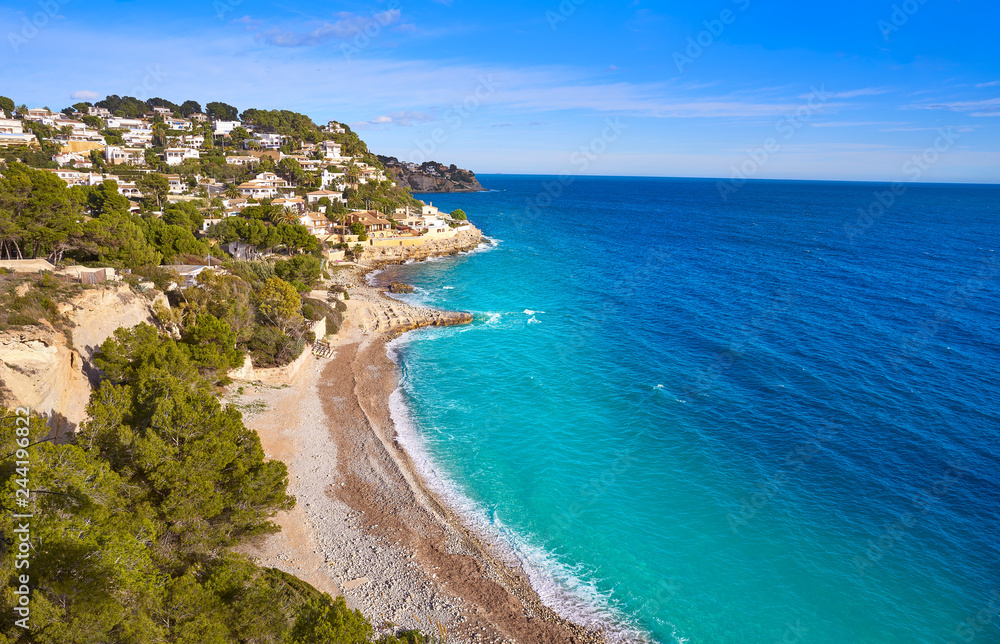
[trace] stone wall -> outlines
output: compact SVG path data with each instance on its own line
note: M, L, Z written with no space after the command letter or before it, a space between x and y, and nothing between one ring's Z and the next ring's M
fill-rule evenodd
M308 359L320 359L312 354L312 344L306 344L301 355L288 365L270 368L255 368L249 355L246 355L242 366L229 372L228 376L234 380L260 382L264 384L273 385L291 384L297 374ZM315 322L310 328L317 340L323 340L327 334L327 325L325 317Z
M483 236L481 231L473 226L468 226L465 230L459 230L452 238L425 243L419 246L387 247L366 248L362 263L378 267L403 263L410 260L418 261L436 256L453 255L457 253L474 249L483 241Z

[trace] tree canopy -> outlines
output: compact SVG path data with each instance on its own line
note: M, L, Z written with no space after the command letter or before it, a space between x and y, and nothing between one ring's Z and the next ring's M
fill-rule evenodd
M205 109L205 113L210 117L214 119L232 121L237 120L239 112L237 108L231 105L221 102L214 101L206 104Z

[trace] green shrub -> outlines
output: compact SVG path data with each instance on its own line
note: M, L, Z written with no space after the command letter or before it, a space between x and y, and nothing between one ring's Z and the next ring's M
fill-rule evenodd
M327 303L317 299L309 298L303 298L302 311L303 316L306 320L315 322L325 317L329 320L333 319L336 315L336 310Z
M10 326L40 326L39 321L27 315L20 313L12 313L7 316L6 324Z

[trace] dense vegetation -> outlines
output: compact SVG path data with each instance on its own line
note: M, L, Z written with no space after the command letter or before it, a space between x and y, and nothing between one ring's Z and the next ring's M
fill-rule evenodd
M208 381L198 375L194 354L145 325L129 331L120 330L102 346L97 360L108 376L91 397L88 420L70 444L41 443L49 429L37 416L27 426L12 412L0 409L0 450L9 457L0 464L0 500L8 510L17 507L31 515L27 566L17 564L17 546L6 549L0 561L5 619L0 626L0 643L73 644L217 643L360 644L372 641L373 628L359 611L278 570L261 568L233 549L254 537L277 531L269 517L295 502L286 493L286 467L280 462L266 460L256 433L246 428L236 407L220 404ZM14 623L23 574L31 588L29 632ZM0 533L17 537L26 520L5 512L0 518ZM417 633L408 633L403 640L414 644L426 641ZM400 640L389 636L379 641L394 644Z
M204 258L209 255L222 256L221 250L198 236L205 213L191 202L166 204L167 184L163 175L145 174L136 179L144 191L146 206L163 208L161 217L151 213L131 214L129 200L120 195L116 183L110 179L98 186L76 186L69 188L55 175L12 162L0 177L0 258L14 259L43 257L54 263L70 257L78 262L96 262L121 268L136 268L150 264L174 263L188 256ZM277 214L288 215L283 209L268 208L271 218L251 227L246 220L232 219L213 236L225 242L239 239L266 249L291 253L319 251L318 240L293 218L278 220ZM248 209L247 219L253 219L256 211Z

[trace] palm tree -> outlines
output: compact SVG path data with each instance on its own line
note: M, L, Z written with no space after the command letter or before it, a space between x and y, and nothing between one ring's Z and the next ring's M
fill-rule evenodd
M160 146L166 148L167 146L166 135L167 129L162 121L153 125L152 130L153 138L160 142Z
M229 186L224 192L225 196L231 199L239 198L242 194L240 190L235 186Z
M345 176L350 184L356 187L361 175L361 169L352 162L345 169Z

